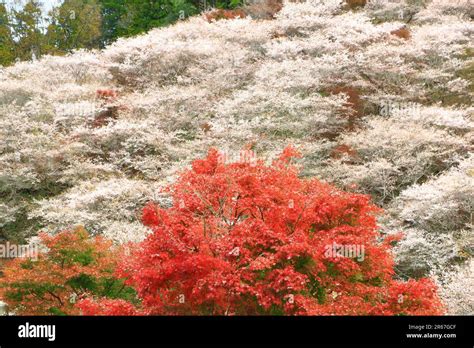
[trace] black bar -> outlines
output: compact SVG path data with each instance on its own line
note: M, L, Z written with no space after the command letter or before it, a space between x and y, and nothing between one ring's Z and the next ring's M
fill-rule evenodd
M343 317L331 316L329 317L0 317L0 348L16 346L40 345L51 346L74 344L88 347L92 345L116 345L124 344L136 346L147 344L183 344L195 346L201 344L207 345L212 344L278 344L293 345L298 344L351 345L400 345L433 346L446 345L450 347L474 347L474 317L447 316L437 317ZM46 338L18 338L19 326L27 323L31 325L55 325L55 339L52 343ZM436 337L408 338L406 334L431 334L450 335L451 337Z

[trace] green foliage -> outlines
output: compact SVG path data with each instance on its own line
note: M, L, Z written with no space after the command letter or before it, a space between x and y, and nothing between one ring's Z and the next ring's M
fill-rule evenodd
M40 28L40 26L42 19L42 13L40 5L37 1L30 0L21 11L13 10L13 22L12 26L16 43L15 53L16 57L22 60L28 60L34 57L38 58L42 53L44 36Z
M150 1L144 0L99 0L101 7L102 21L102 28L101 45L104 46L114 41L120 37L126 37L136 35L147 31L153 28L170 24L176 21L198 13L198 7L187 0L154 0Z
M129 37L146 32L154 28L169 25L211 8L232 9L243 5L243 0L65 0L59 5L51 10L46 18L41 11L40 3L36 0L31 0L21 9L13 9L10 14L6 7L0 3L0 65L6 66L17 60L29 60L34 57L38 58L43 54L63 55L75 49L89 49L102 48L121 37Z
M123 21L127 13L125 5L127 0L98 0L101 6L102 22L102 26L101 30L102 34L101 41L101 45L104 46L112 42L118 38L118 31L127 29L124 27L125 21Z
M50 47L54 48L60 51L64 51L68 52L74 49L85 48L90 49L98 47L102 35L101 30L102 23L101 9L96 0L65 0L59 7L51 11L52 22L48 27L46 35Z
M41 239L46 251L41 252L36 259L14 259L8 262L3 270L3 276L0 280L0 296L9 306L14 313L20 315L70 315L80 314L75 306L76 301L85 295L103 297L114 299L125 299L133 303L136 299L136 292L131 288L126 286L123 279L114 277L114 272L121 249L113 246L111 242L98 237L91 237L84 229L79 227L72 231L66 231L53 236L42 234Z
M0 3L0 65L8 65L12 63L14 59L14 43L11 30L11 25L6 6Z

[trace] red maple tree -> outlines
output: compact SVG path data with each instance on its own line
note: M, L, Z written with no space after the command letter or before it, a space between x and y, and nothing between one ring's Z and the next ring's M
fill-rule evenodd
M124 301L104 300L91 298L81 301L78 306L84 314L227 315L441 315L444 309L436 293L435 285L428 279L404 281L394 280L394 264L390 251L390 240L382 241L377 228L375 214L380 210L364 195L347 193L314 179L301 179L296 168L289 161L299 154L289 146L269 167L261 161L225 164L216 150L211 150L206 159L194 161L191 169L182 173L176 183L168 188L174 199L173 207L166 209L151 203L143 209L143 223L154 231L124 259L118 270L117 276L127 278L127 284L134 287L142 302L140 308L135 308ZM364 252L358 258L331 252L334 245L345 247L357 247Z
M121 252L120 248L113 247L112 242L99 236L91 237L84 228L78 227L74 230L61 232L53 236L44 233L40 234L41 241L45 249L38 254L37 259L23 258L17 258L7 262L0 278L0 298L8 304L9 310L16 315L78 315L80 310L74 305L81 297L92 294L107 298L125 298L133 300L135 295L133 289L125 286L122 280L114 277L114 272Z

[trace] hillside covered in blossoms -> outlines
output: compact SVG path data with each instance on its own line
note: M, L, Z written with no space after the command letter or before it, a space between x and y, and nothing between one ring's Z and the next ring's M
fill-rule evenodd
M373 0L369 1L311 0L298 2L286 1L273 19L236 18L212 20L207 16L196 16L133 38L121 39L101 51L79 51L64 57L49 56L0 69L0 239L21 243L33 240L40 231L53 234L81 225L92 235L101 235L119 244L142 241L152 230L141 222L142 209L151 201L164 208L174 205L173 196L163 188L172 185L193 160L205 157L210 148L216 148L225 162L260 161L269 165L291 144L302 156L296 160L300 178L318 179L346 192L369 195L375 205L384 210L377 215L382 237L404 235L394 244L395 276L399 279L433 277L449 314L474 314L474 247L473 220L474 204L473 105L474 86L473 5L469 0Z

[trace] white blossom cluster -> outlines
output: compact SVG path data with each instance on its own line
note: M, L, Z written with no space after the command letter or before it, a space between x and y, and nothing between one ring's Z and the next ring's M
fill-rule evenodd
M420 230L419 236L428 236L428 238L443 238L452 240L451 257L467 257L474 253L473 215L474 209L474 156L471 155L457 166L438 176L422 184L415 184L403 191L391 204L390 212L405 224ZM425 243L424 248L429 248L433 254L442 252L441 243ZM437 257L432 260L439 264L447 263L447 258ZM403 249L413 247L406 239L398 248Z
M433 274L433 278L438 278L438 286L448 308L448 313L460 315L474 315L474 288L472 285L474 282L474 260L471 260L465 264L456 266L453 270L445 274L444 279L439 279L437 273Z
M472 302L459 289L466 287L464 274L472 265L473 247L472 229L474 164L472 154L473 138L473 79L474 59L472 11L468 0L368 0L366 7L350 10L343 0L310 0L286 3L274 20L237 19L208 22L200 16L129 39L122 39L101 51L79 51L65 57L43 57L40 61L19 63L10 68L0 68L0 237L13 239L33 236L40 230L54 232L80 224L93 233L102 233L120 243L142 239L149 231L140 224L140 209L149 200L170 204L161 189L194 159L203 155L212 146L231 155L250 145L260 159L267 160L291 143L302 151L302 176L315 176L348 190L370 194L387 212L381 219L386 233L404 231L406 236L396 247L399 275L422 276L434 272L442 278L443 293L452 313L472 312ZM116 97L106 100L97 91L111 90Z

